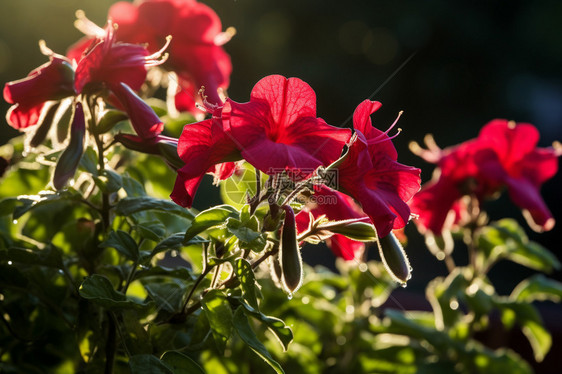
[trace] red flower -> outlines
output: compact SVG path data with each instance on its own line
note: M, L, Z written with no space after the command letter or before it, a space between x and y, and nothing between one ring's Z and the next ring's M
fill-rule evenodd
M160 59L167 44L162 49L151 55L144 46L132 44L116 42L114 25L108 24L102 37L93 41L87 49L83 51L78 63L76 70L75 88L77 92L82 92L87 85L103 84L113 89L119 89L119 84L124 83L135 91L140 89L146 78L147 67L161 64L164 60ZM82 17L79 21L88 24L92 28L98 27ZM76 50L70 54L76 56ZM97 33L101 35L101 28Z
M321 119L316 117L316 95L310 86L298 78L288 78L278 75L273 75L264 78L255 85L251 93L250 101L246 103L237 103L229 99L224 105L223 116L224 126L232 137L243 158L260 170L268 174L278 173L288 169L294 172L303 171L308 175L321 165L328 165L339 157L343 148L350 135L349 130L337 128L329 125Z
M308 229L311 219L310 215L316 219L323 215L331 221L345 220L356 218L367 217L366 215L351 197L322 185L320 188L316 189L313 198L313 202L308 204L303 210L296 215L297 230L299 234ZM365 243L346 238L344 235L336 234L325 240L327 244L336 256L341 257L348 261L362 258L365 248Z
M73 86L74 78L74 71L70 63L64 56L58 55L50 50L43 44L41 44L41 49L44 54L48 56L50 61L31 71L27 77L19 80L6 83L3 92L4 99L10 104L14 104L9 110L7 114L7 121L14 129L23 129L38 123L44 103L50 100L58 100L75 94Z
M215 117L201 122L186 125L183 130L178 143L178 154L185 164L179 171L171 197L177 204L187 207L191 207L195 193L205 173L214 174L217 179L225 179L231 176L235 168L233 161L240 160L240 152L227 131L223 130L223 123L221 117ZM216 113L221 113L218 108Z
M479 202L496 194L505 185L513 202L521 208L530 226L537 231L550 230L554 225L554 219L541 197L539 191L542 184L556 174L558 167L557 157L562 154L561 149L549 148L536 148L539 137L537 129L529 124L518 124L498 119L492 121L482 128L478 137L456 146L441 150L429 139L429 150L423 150L415 144L413 151L428 161L437 163L439 168L435 178L423 187L411 202L412 211L420 216L417 223L422 232L428 230L438 234L451 228L462 216L468 214L461 198L465 196L473 196Z
M352 140L347 154L343 161L338 165L339 189L348 194L357 200L376 228L379 236L384 238L392 229L404 228L410 217L410 209L406 203L419 190L420 182L420 169L397 163L397 153L387 133L374 128L371 123L370 114L380 108L381 103L365 100L356 109L353 117L354 127L356 132Z
M229 39L229 35L221 32L222 27L220 20L215 12L207 6L194 0L145 0L134 4L122 1L115 4L109 9L109 19L119 25L117 36L118 40L133 43L147 43L149 51L154 52L158 50L167 36L172 35L172 42L169 49L170 56L164 67L175 72L181 79L193 83L194 88L186 87L193 96L201 86L205 86L211 103L216 104L222 103L216 90L227 89L232 68L229 56L221 46Z

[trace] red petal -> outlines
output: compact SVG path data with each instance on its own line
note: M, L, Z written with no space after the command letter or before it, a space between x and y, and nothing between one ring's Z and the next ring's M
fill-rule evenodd
M9 125L18 130L26 128L37 124L41 115L41 112L45 104L42 103L38 105L30 108L24 109L18 104L12 106L7 112L6 119Z
M133 92L124 82L118 85L112 86L112 90L123 106L128 115L137 134L144 139L152 139L163 131L164 124L155 113L152 108Z
M529 226L536 231L547 231L552 229L555 223L553 216L541 196L539 190L528 181L524 179L509 178L506 180L510 197L514 203L524 211L528 211L528 214L524 214L527 219Z
M276 133L292 124L300 117L316 117L316 95L312 88L305 82L297 78L288 78L278 75L271 75L260 80L254 87L251 93L251 101L264 102L268 104L272 121L269 122L271 132Z
M173 201L180 205L188 208L192 206L193 200L196 192L199 186L204 175L204 173L196 176L186 175L184 172L184 168L180 168L177 172L178 173L177 178L175 182L174 188L170 196Z

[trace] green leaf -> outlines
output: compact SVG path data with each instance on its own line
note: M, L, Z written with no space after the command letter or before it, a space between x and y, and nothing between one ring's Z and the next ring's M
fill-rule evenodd
M154 301L158 309L163 309L171 313L178 312L182 305L183 296L186 290L185 286L179 283L170 281L162 283L151 283L143 284L147 292Z
M49 191L44 191L37 195L21 195L17 198L20 205L14 208L13 218L17 219L34 208L62 201L73 200L80 200L81 198L73 189L69 188L62 191L55 192Z
M161 252L165 251L169 249L179 249L186 246L195 244L206 243L210 241L196 236L188 241L187 243L184 243L184 239L185 235L183 232L173 234L160 242L156 245L151 254L151 257Z
M240 221L235 218L231 217L226 220L226 226L228 230L238 238L241 242L249 243L261 236L261 233L254 230L245 225ZM257 217L253 217L257 221Z
M157 220L151 221L143 222L137 225L133 226L133 229L138 232L141 237L145 239L148 239L153 241L158 242L163 239L166 234L166 226Z
M516 302L510 301L504 298L496 298L495 303L498 308L503 312L502 321L506 326L510 324L509 318L515 318L522 329L522 331L529 341L533 350L534 355L536 362L541 362L550 349L552 343L552 339L550 334L544 327L542 323L541 317L537 310L533 305L526 302Z
M226 205L220 205L206 210L198 214L192 221L185 234L185 242L189 241L195 236L209 228L224 224L227 218L237 216L238 212L233 207Z
M200 367L198 363L191 358L179 352L175 351L168 351L160 358L167 366L171 368L174 374L205 374L205 371Z
M119 230L110 232L108 239L101 243L100 246L102 248L112 247L131 260L136 261L139 259L139 253L138 246L135 240L126 232Z
M106 308L114 309L136 307L140 305L129 299L122 293L115 290L109 280L102 275L94 274L85 279L79 289L80 296Z
M560 269L561 265L557 258L547 249L535 242L529 241L524 231L514 219L502 219L482 229L479 234L478 241L479 247L485 251L491 262L504 258L530 268L545 272L550 272L554 269Z
M50 173L48 168L44 167L40 167L40 165L34 164L36 169L31 169L12 167L4 175L0 184L0 198L12 197L27 194L34 194L44 189L50 178Z
M88 147L85 151L80 161L80 162L79 166L88 172L93 175L98 175L98 170L97 166L98 160L97 154L93 149L92 147Z
M257 338L249 323L248 319L244 312L244 308L238 308L234 314L234 318L233 320L235 329L242 340L259 356L274 369L276 373L280 374L284 373L282 367L274 360L265 347Z
M256 292L256 282L254 273L252 267L248 261L242 258L238 258L235 263L235 271L241 287L244 300L253 308L258 311L259 309Z
M258 311L249 305L245 303L241 303L241 304L251 316L266 324L269 330L276 336L283 347L284 351L287 351L290 343L293 341L294 337L293 333L290 327L287 326L284 321L275 317L268 316Z
M191 219L194 217L193 213L186 209L169 200L160 199L148 196L141 196L139 197L128 197L119 201L115 208L116 214L126 216L139 212L147 210L154 210L172 214Z
M529 303L538 300L542 301L549 300L559 304L562 299L562 283L555 280L549 279L543 275L539 274L536 275L524 280L516 286L511 295L510 299L521 302L527 302Z
M143 354L130 357L129 362L129 367L132 373L137 374L175 374L169 366L164 363L156 357L149 354Z
M232 310L226 296L221 290L213 289L205 294L205 295L202 299L202 306L206 314L218 349L221 354L223 353L228 339L230 338L233 322Z
M0 251L0 262L2 260L15 262L33 265L37 265L61 269L63 266L63 260L60 252L56 247L48 246L41 250L35 250L20 248L10 248L4 251Z
M114 171L109 169L105 169L101 171L99 176L94 177L94 181L99 188L104 192L109 193L117 192L123 185L123 180L121 176Z

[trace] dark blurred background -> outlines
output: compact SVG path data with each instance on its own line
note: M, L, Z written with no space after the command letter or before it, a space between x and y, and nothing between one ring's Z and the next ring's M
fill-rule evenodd
M400 110L405 110L399 125L404 131L395 141L401 163L421 167L424 182L431 177L432 167L409 153L407 146L412 139L421 142L425 133L432 133L440 146L455 144L476 136L480 128L491 119L500 118L533 123L541 132L540 146L548 146L555 140L562 140L562 1L539 1L386 1L287 0L281 1L251 0L203 0L222 18L223 28L234 26L238 33L225 47L231 56L234 68L229 94L236 101L246 101L253 85L264 76L273 73L302 78L316 90L318 102L318 115L335 126L351 126L350 116L357 105L376 91L373 99L383 102L383 108L373 116L374 124L381 129L387 129ZM79 0L2 0L0 7L0 79L1 83L23 77L32 69L46 61L39 51L36 43L43 38L51 49L61 53L82 35L73 26L75 9L83 9L88 17L100 25L104 24L110 0L85 1ZM410 243L408 251L414 270L408 289L421 291L436 274L444 274L445 266L430 257L414 227L407 227ZM509 293L516 283L532 273L518 266L499 263L490 276L501 293ZM562 221L561 173L543 186L543 196L558 221ZM538 235L528 230L530 237L549 248L561 258L562 230L558 224L551 232ZM487 207L493 219L511 215L525 225L519 210L504 196ZM305 254L310 262L332 262L327 251L311 250ZM4 122L0 137L0 144L17 133ZM461 251L455 255L459 264L467 263L465 254ZM211 200L201 199L199 208L209 207ZM9 106L2 101L0 110L5 113ZM562 272L553 275L562 280Z

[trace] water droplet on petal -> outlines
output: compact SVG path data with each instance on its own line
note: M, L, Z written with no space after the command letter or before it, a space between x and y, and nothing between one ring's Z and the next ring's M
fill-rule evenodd
M291 293L287 294L288 301L289 299L290 301L293 297L293 294Z
M13 224L17 224L18 222L15 218L13 221Z

